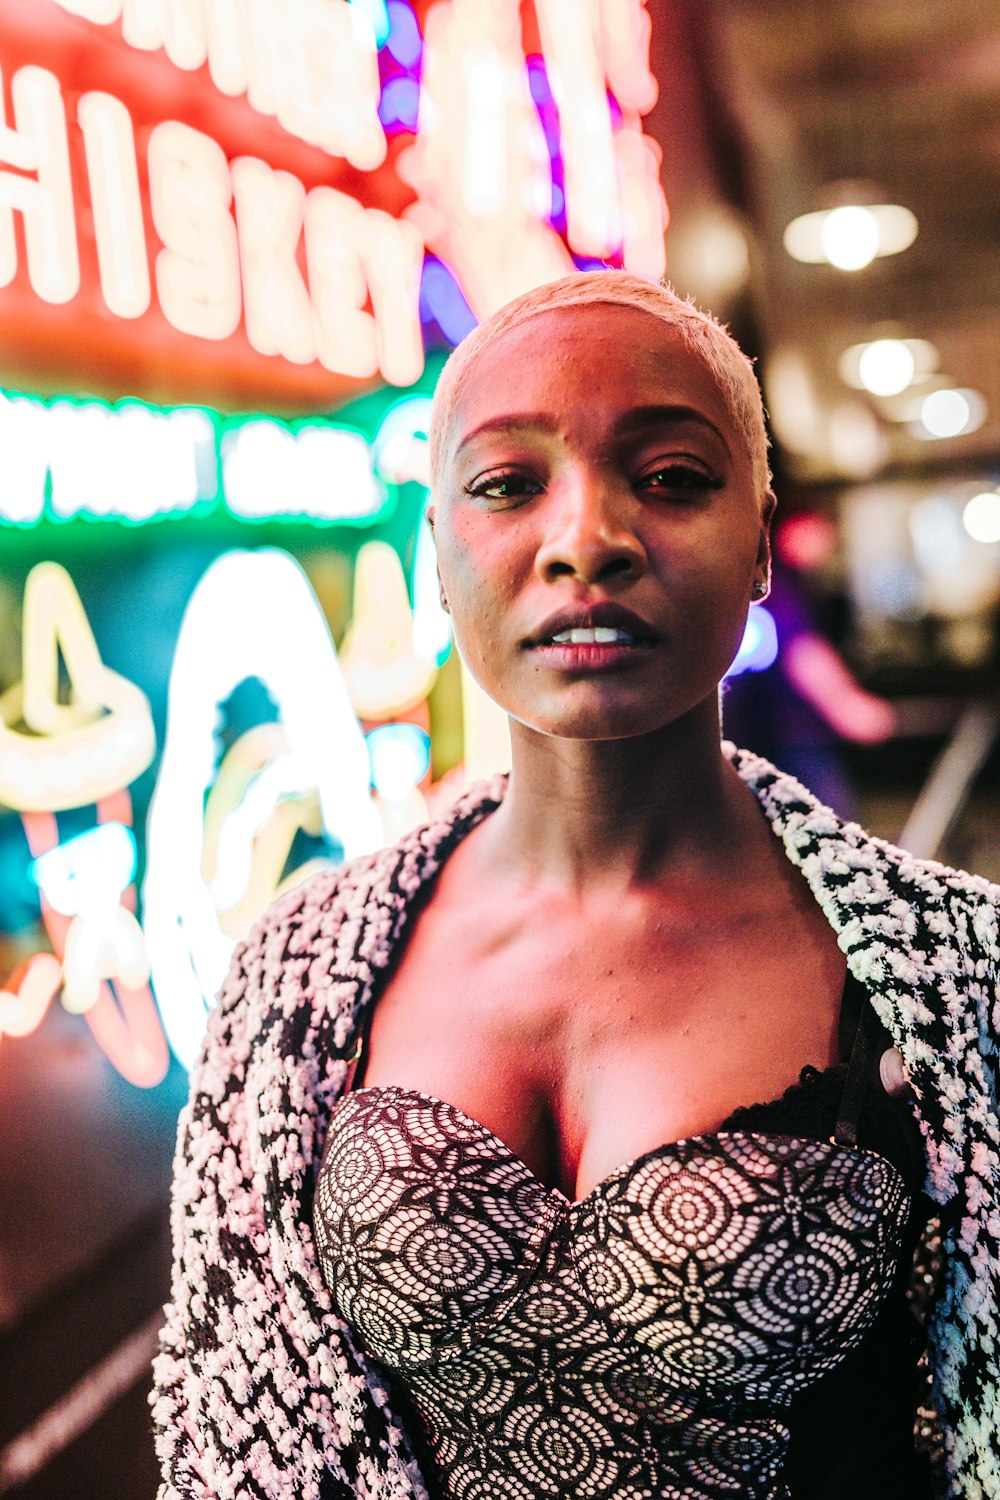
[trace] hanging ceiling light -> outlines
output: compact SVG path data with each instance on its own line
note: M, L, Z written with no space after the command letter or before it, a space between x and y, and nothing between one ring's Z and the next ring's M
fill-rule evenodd
M859 374L865 388L872 394L886 396L897 394L908 387L913 379L916 367L913 353L902 340L878 340L869 345L862 353L859 359Z
M820 227L821 248L825 260L841 270L854 271L866 266L877 256L879 245L879 223L869 208L859 205L843 205L824 215Z
M924 381L938 366L938 350L929 340L883 337L872 341L852 345L843 351L838 363L839 374L846 384L856 389L863 389L878 397L891 397L900 394L915 382Z
M968 534L975 540L985 544L994 544L1000 542L1000 492L994 490L977 493L966 504L963 511L963 523Z
M800 215L789 223L784 232L783 241L787 253L797 261L813 264L827 263L845 271L856 271L864 268L875 258L899 253L908 248L916 238L918 227L916 216L906 207L896 204L866 204L853 202Z
M945 388L936 390L925 396L919 406L919 421L913 426L914 435L927 439L945 439L964 435L979 428L985 419L987 409L985 400L979 392L965 388Z

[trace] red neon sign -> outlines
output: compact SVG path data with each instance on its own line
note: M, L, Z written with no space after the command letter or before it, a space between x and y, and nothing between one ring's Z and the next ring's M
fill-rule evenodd
M0 127L0 334L5 348L4 379L39 389L76 379L112 394L161 391L164 399L190 397L192 390L230 406L266 402L278 410L326 407L353 392L359 379L411 383L422 369L416 294L424 244L415 228L398 217L412 195L389 165L371 173L300 139L242 97L228 97L203 69L185 72L163 51L139 52L115 29L69 13L53 0L0 0L0 69L3 111Z
M112 397L137 391L159 402L197 398L225 406L264 405L279 412L326 408L372 378L407 386L422 370L419 281L425 246L451 266L480 317L518 291L570 269L572 256L616 258L644 275L661 274L666 219L657 148L642 132L640 118L656 98L648 67L649 23L643 0L541 0L522 17L520 0L439 0L422 6L419 112L403 134L387 139L379 119L379 69L374 32L363 7L344 0L268 0L252 7L211 0L0 0L0 335L8 352L3 379L36 391L77 382ZM558 149L542 134L523 57L526 42L544 50L560 127ZM566 240L553 227L553 149L559 152Z

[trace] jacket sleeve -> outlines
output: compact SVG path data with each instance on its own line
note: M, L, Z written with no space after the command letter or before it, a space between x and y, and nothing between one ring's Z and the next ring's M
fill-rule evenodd
M160 1500L183 1496L205 1500L231 1491L224 1474L248 1437L240 1411L250 1393L250 1377L237 1329L241 1293L257 1303L274 1296L260 1252L263 1243L261 1203L253 1185L242 1096L249 1039L247 1035L248 944L238 946L215 1008L210 1013L200 1057L192 1074L189 1097L179 1121L171 1210L173 1261L171 1293L154 1368L153 1417L157 1450L164 1476Z
M986 1073L994 1118L1000 1114L1000 967L1000 888L980 877L965 877L965 887L958 892L954 917L957 942L965 956L967 997L974 1010L977 1046Z
M208 1027L178 1131L172 1204L173 1266L171 1292L154 1367L153 1424L163 1479L157 1500L344 1500L363 1493L404 1500L425 1494L379 1378L366 1364L333 1314L317 1268L304 1204L317 1114L308 1046L300 1045L312 1009L305 980L314 957L294 906L284 901L238 946Z

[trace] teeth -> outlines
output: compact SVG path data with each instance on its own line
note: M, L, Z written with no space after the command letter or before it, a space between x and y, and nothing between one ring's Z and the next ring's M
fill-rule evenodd
M631 644L634 640L627 632L605 627L582 627L564 631L552 637L552 642L558 644L601 644L622 643Z

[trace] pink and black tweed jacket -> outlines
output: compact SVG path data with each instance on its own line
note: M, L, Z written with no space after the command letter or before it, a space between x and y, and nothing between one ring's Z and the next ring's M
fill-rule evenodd
M349 1057L380 971L390 965L401 931L449 852L504 796L500 779L470 790L441 820L411 833L396 846L310 879L275 903L237 950L207 1033L180 1124L173 1205L174 1273L155 1369L153 1415L164 1478L159 1500L421 1500L427 1492L390 1394L331 1310L311 1231L312 1188L330 1112L342 1088ZM928 1321L934 1397L944 1443L948 1493L963 1500L1000 1500L1000 1130L997 1111L1000 1022L1000 889L981 879L915 858L838 819L799 784L755 756L726 747L791 859L805 877L905 1060L926 1148L928 1194L945 1210L944 1271Z

